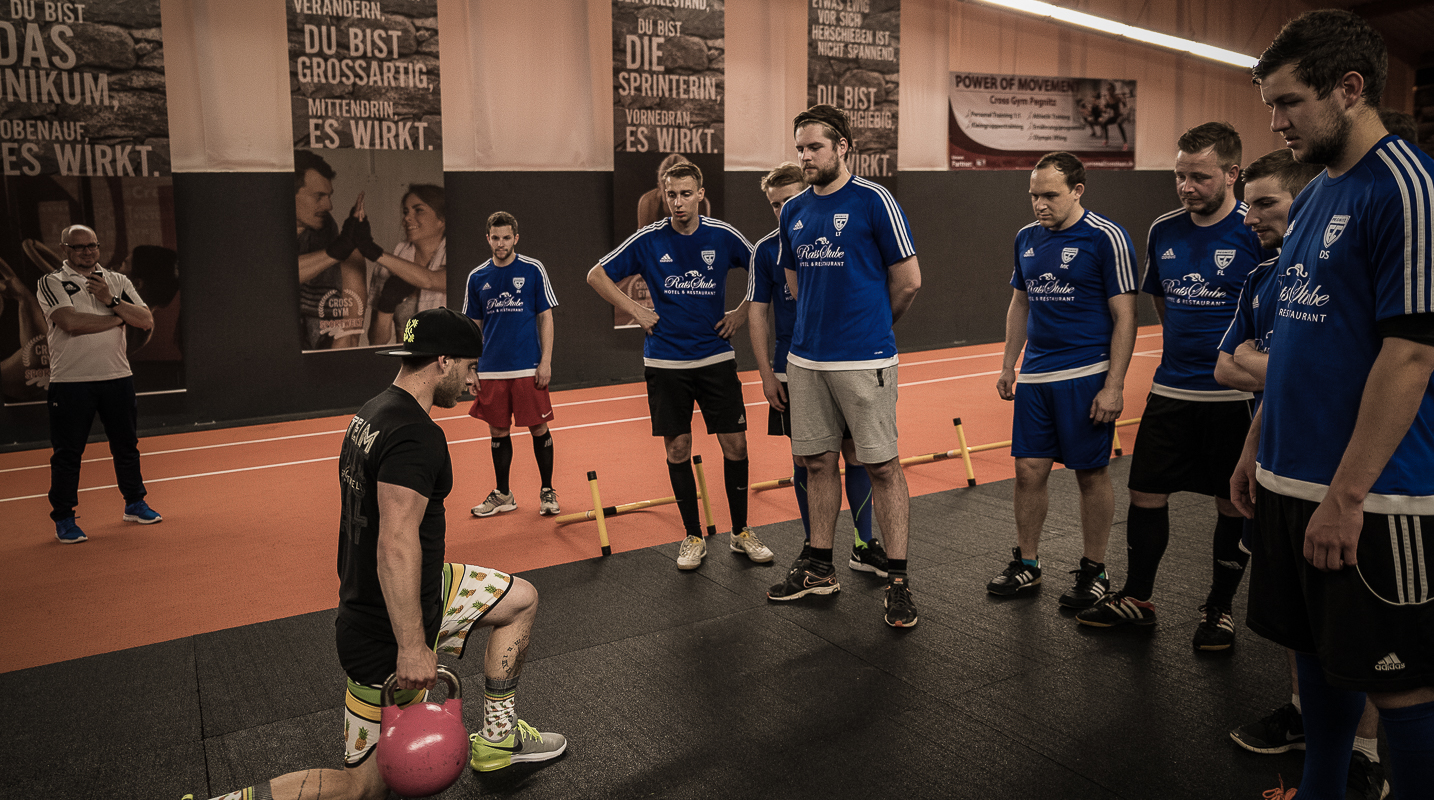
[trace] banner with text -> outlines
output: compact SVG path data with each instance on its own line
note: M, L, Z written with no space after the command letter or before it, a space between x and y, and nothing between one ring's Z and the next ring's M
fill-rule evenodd
M74 223L95 228L100 246L99 268L126 273L156 317L153 332L130 329L129 357L140 394L181 391L184 384L179 332L179 285L159 0L98 0L82 3L13 0L0 5L0 165L3 169L3 221L0 225L0 395L6 405L44 402L49 379L47 323L36 297L39 278L62 267L61 230Z
M898 166L900 0L809 0L809 26L808 104L830 104L845 111L851 118L854 148L847 160L852 174L873 180L895 191Z
M949 92L949 169L1031 169L1044 153L1066 150L1080 157L1088 169L1134 169L1135 157L1136 81L1123 80L961 73L952 73Z
M446 305L446 250L437 0L288 0L288 27L296 185L295 200L299 261L299 335L305 352L392 344L416 311ZM358 232L360 217L367 226L367 237Z
M705 199L701 214L720 218L723 214L725 81L724 54L725 16L721 0L612 0L613 53L614 197L614 244L622 243L638 229L669 216L660 181L661 171L680 161L690 161L703 172ZM631 297L648 308L653 307L644 279L634 275L618 285ZM614 311L615 327L636 327L630 315Z

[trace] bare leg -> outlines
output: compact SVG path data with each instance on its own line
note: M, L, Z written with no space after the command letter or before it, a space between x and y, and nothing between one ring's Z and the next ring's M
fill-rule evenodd
M1088 470L1075 470L1080 490L1080 501L1083 541L1085 558L1098 563L1104 563L1114 510L1113 490L1107 467Z
M485 654L484 671L487 678L498 680L510 680L520 676L538 606L538 594L532 584L521 578L515 576L509 593L482 622L486 626L491 626Z
M838 462L838 453L826 452L819 455L805 457L808 474L808 495L811 541L812 547L818 549L828 549L833 547L835 525L841 503L841 481ZM875 486L875 475L872 480Z
M887 552L890 558L901 560L907 559L909 523L909 490L898 457L883 463L866 465L873 486L873 508L885 542ZM840 498L838 493L835 507L839 508ZM835 454L826 454L832 456L835 463Z
M1020 548L1022 558L1031 559L1037 558L1039 540L1048 509L1048 477L1053 465L1053 458L1016 458L1016 481L1014 491L1014 503L1017 531L1017 543Z
M273 779L270 786L274 800L384 800L388 795L388 789L378 772L376 756L372 755L357 767L342 770L316 769L292 773Z

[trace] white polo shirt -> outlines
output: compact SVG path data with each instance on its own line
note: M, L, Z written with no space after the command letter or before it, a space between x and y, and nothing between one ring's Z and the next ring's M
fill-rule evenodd
M115 312L85 290L86 278L65 261L60 271L51 273L41 278L38 283L38 297L47 320L50 383L69 383L110 380L127 377L132 374L126 353L127 339L124 325L97 333L85 334L70 334L55 324L51 316L56 309L70 307L81 313L116 317ZM97 267L95 271L105 279L112 295L136 306L147 307L126 275Z

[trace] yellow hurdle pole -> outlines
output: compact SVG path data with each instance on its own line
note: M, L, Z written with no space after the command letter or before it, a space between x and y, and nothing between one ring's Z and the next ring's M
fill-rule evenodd
M964 428L960 418L955 418L953 421L957 433L961 456L963 460L967 477L968 487L973 487L977 485L969 448L964 433Z
M702 459L699 454L693 457L698 482L699 494L701 498L707 524L707 535L715 538L716 530L709 500Z
M601 555L605 557L611 555L611 549L606 529L604 509L601 503L595 470L588 473L594 512L596 516Z
M1114 456L1119 457L1123 455L1122 447L1119 436L1118 427L1138 424L1142 418L1134 418L1127 420L1119 420L1114 423L1113 440Z
M602 514L609 517L646 509L675 503L677 499L673 496L640 501L612 506L607 506L600 509ZM598 511L591 510L555 517L554 522L558 524L595 520L598 516Z
M749 490L754 491L761 491L784 487L793 485L793 477L787 477L779 479L760 482L749 485Z
M1119 457L1123 455L1123 453L1118 431L1115 427L1112 428L1113 438L1113 453L1115 457Z

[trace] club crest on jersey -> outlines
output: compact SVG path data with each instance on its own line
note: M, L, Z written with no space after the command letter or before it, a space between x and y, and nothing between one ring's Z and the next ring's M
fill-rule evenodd
M836 235L840 235L850 216L847 213L833 214L833 221L836 231Z
M660 263L672 263L673 260L670 254L663 253L665 254L659 259Z
M1325 248L1331 247L1340 237L1350 219L1349 215L1333 215L1325 230L1323 237L1323 244Z
M512 281L515 291L520 291L525 283L525 277L515 277Z
M1065 247L1061 253L1062 268L1066 267L1073 262L1079 251L1077 247Z
M1234 259L1237 251L1233 249L1217 249L1214 255L1214 259L1218 270L1223 274L1223 270L1230 266Z
M710 267L714 264L716 254L715 250L701 250L701 256L704 263Z

